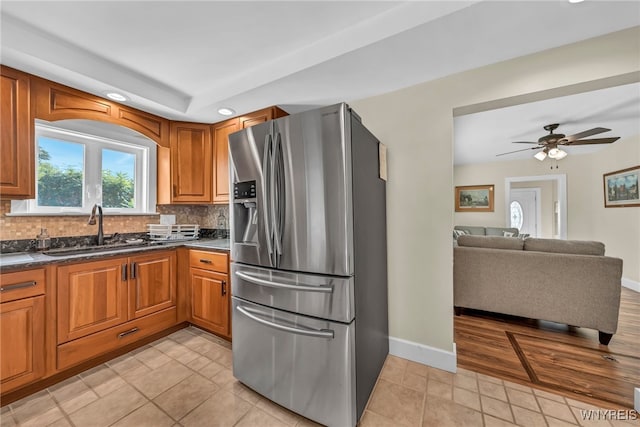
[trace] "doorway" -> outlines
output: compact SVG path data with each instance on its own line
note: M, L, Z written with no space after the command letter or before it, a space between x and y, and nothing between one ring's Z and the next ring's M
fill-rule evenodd
M551 227L552 231L544 233L553 238L560 239L567 239L567 222L568 218L567 211L567 180L565 174L555 174L551 175L533 176L509 177L505 178L505 197L504 199L506 224L511 224L511 191L526 182L532 183L534 182L539 183L534 187L539 187L544 182L552 181L556 190L551 207L548 210L552 212L551 225L546 228ZM538 210L538 236L540 236L541 230L545 228L543 222L547 216L541 216ZM532 238L535 235L531 234Z
M527 234L532 237L540 237L541 227L540 221L541 219L541 188L511 188L509 201L510 205L510 227L518 228L520 234Z

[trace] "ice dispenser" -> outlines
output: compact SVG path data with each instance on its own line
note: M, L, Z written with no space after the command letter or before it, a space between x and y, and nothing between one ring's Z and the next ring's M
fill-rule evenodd
M256 200L256 180L234 183L234 202L233 206L234 212L234 221L233 225L234 229L235 243L254 244L258 244L258 212Z

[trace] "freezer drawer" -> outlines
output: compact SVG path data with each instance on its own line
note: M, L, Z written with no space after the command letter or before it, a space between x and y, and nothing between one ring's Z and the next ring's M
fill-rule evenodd
M232 294L240 298L272 307L300 314L348 323L355 318L354 303L354 277L336 277L287 272L233 263L231 267L232 275Z
M354 343L355 321L345 324L310 318L273 309L255 304L233 297L233 373L238 380L273 401L319 423L330 426L356 426L355 364Z

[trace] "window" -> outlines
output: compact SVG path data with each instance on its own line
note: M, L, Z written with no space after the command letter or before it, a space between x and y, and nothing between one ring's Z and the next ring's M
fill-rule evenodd
M512 201L510 205L510 214L511 222L510 227L520 230L523 224L523 210L521 204L517 201Z
M155 210L155 144L145 138L129 135L130 131L118 126L101 124L95 134L78 131L78 126L74 126L74 130L53 126L37 121L35 129L36 157L36 198L32 200L12 202L12 213L88 213L94 204L101 204L105 213L147 213ZM116 133L119 138L113 139L113 128L119 128ZM104 131L110 129L111 134Z

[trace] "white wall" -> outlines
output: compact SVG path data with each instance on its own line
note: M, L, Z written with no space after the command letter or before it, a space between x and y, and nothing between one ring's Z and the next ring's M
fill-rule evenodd
M635 72L640 73L640 28L637 27L597 38L465 72L379 96L348 102L362 117L365 124L388 148L389 176L387 190L390 336L449 352L454 352L451 231L453 226L453 108L544 90L551 90L569 85ZM595 186L599 178L586 170L578 179L590 186ZM580 232L588 226L574 221L570 232ZM601 215L626 216L625 210L619 208L615 213L609 209ZM594 201L586 200L577 205L595 205L601 194L593 192Z

